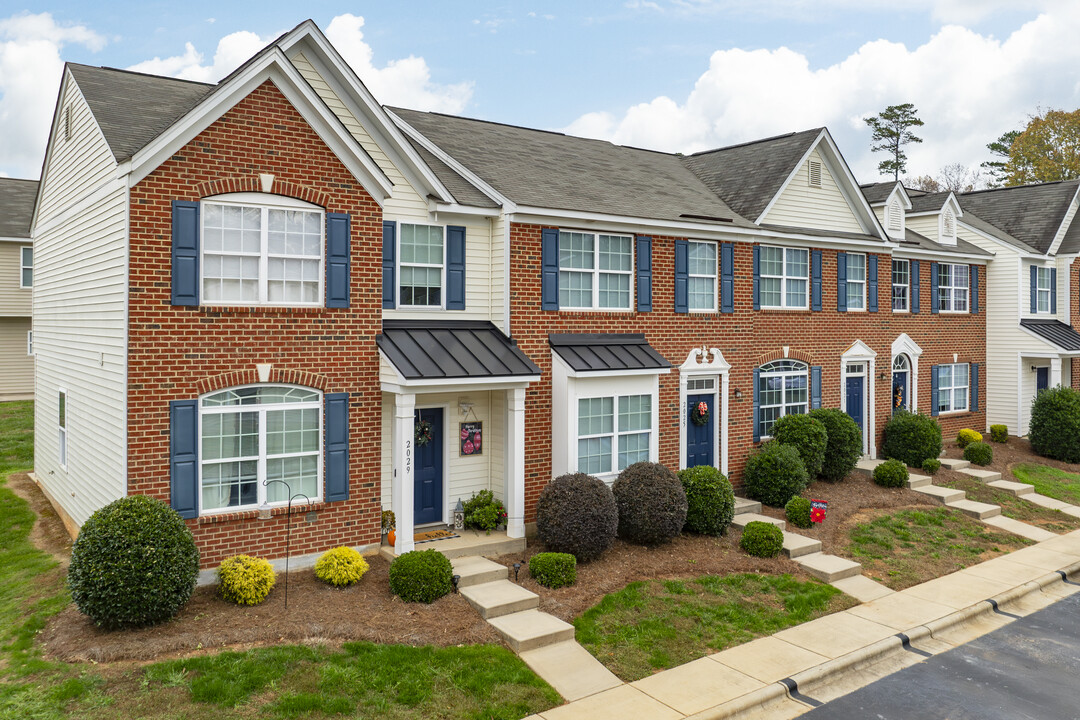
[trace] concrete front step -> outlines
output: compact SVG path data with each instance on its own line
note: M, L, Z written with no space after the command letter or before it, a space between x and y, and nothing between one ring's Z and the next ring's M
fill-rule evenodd
M1010 518L1003 515L987 518L984 522L987 524L1017 535L1039 542L1056 538L1057 534L1039 527Z
M735 516L732 522L732 526L742 529L750 522L757 521L769 523L777 526L783 531L786 526L786 521L777 519L756 513L742 513Z
M760 513L762 506L760 502L740 497L735 497L734 515L749 513Z
M1069 508L1076 507L1062 501L1036 493L1034 493L1023 498L1026 500L1040 506L1065 512Z
M513 650L519 654L556 643L574 639L575 631L573 626L551 615L533 609L493 618L488 621Z
M934 485L929 485L921 487L913 488L916 491L933 498L942 504L946 504L964 499L966 494L963 491Z
M1009 492L1017 497L1025 497L1035 493L1034 486L1028 484L1002 480L988 481L989 486L999 490Z
M868 602L895 593L890 588L861 574L839 579L830 584L861 602Z
M1000 506L975 501L967 499L964 499L946 503L947 507L957 509L965 514L980 520L1001 515L1002 511Z
M987 483L999 480L1002 478L1001 473L999 472L972 467L968 467L959 469L959 472L976 478Z
M862 568L860 564L840 557L819 552L800 557L794 560L801 568L809 574L827 583L861 574Z
M537 608L540 596L506 579L470 586L460 590L461 594L480 614L483 618L488 620Z
M564 641L520 653L522 660L535 672L549 683L566 700L570 702L622 685L622 681L575 641Z
M500 564L479 556L465 556L451 559L454 574L459 576L459 590L468 587L508 579L508 570L506 566Z
M854 472L868 476L872 476L873 472L876 467L884 462L884 460L878 459L860 459L857 463Z
M820 552L822 548L822 543L818 540L794 533L784 531L783 536L783 552L790 558L798 558L807 555Z
M941 457L940 460L942 467L952 470L958 470L966 468L970 466L970 462L962 459L949 458Z
M927 486L932 484L932 477L914 474L909 474L908 487L913 489Z

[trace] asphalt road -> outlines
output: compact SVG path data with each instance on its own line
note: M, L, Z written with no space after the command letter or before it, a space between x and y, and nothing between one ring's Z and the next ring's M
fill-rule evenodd
M809 720L1080 720L1080 597L1078 593L971 642L927 659L800 716Z

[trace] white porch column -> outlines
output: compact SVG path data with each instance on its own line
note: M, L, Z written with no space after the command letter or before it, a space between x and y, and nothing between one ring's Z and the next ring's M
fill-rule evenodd
M415 459L414 444L414 425L415 395L411 393L394 395L394 414L392 428L392 505L396 523L396 539L394 550L398 555L414 550L414 463Z
M728 475L728 431L729 409L729 373L725 371L721 375L721 387L719 398L721 407L720 432L720 466L721 472L726 478Z
M1052 388L1062 384L1062 358L1059 356L1051 358L1049 386ZM981 377L979 382L982 382Z
M525 465L524 461L525 441L525 388L513 388L505 391L507 403L506 407L505 462L505 502L507 514L507 537L512 538L525 538L524 508L525 500Z

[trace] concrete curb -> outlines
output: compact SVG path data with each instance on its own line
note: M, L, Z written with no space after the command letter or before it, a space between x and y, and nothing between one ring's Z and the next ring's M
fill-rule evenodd
M738 716L746 712L764 708L776 702L788 699L788 689L782 683L776 682L722 704L686 717L686 720L727 720Z

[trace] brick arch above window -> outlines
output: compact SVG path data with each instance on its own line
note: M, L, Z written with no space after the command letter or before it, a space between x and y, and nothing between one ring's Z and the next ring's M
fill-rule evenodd
M808 366L817 364L814 358L811 354L795 349L788 349L786 355L783 349L768 352L758 357L751 366L758 367L775 360L788 359L800 361L808 365Z
M201 396L207 393L236 386L258 384L281 384L298 385L326 392L329 386L329 380L325 375L297 370L272 368L265 383L260 382L257 369L253 367L247 370L239 370L210 377L199 380L196 385L197 394Z
M249 192L256 193L262 193L262 186L259 176L238 176L205 181L199 183L195 185L196 194L201 198L231 193ZM311 187L275 178L270 193L264 194L283 196L302 200L328 209L332 201L330 196L326 193Z

